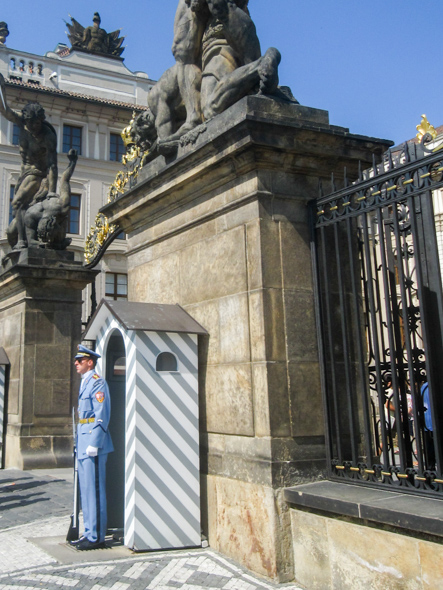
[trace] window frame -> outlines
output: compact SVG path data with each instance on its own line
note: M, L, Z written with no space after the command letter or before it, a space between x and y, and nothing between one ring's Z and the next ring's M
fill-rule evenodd
M79 155L81 156L83 152L83 126L65 122L62 125L62 133L61 139L62 141L61 152L66 154L72 149L76 149ZM73 145L73 140L72 130L79 130L80 134L79 140L79 145ZM66 145L67 149L65 149L65 130L69 129L70 131L69 141Z
M126 148L123 141L121 134L110 130L109 139L109 160L114 162L121 163L121 158L126 152ZM113 137L117 138L116 151L115 153L117 158L113 159L112 156L112 139ZM121 148L121 153L120 151Z
M127 273L109 272L105 272L105 298L116 301L121 300L128 301L128 277ZM126 280L125 285L126 289L126 293L123 295L118 294L118 276L123 276ZM113 292L108 292L108 278L112 276L113 278Z
M12 124L11 145L15 146L19 146L20 142L20 128L17 124L13 123ZM16 138L16 141L14 141L14 138Z
M82 195L79 193L71 193L69 206L69 210L67 218L67 232L68 234L77 236L81 235L81 217ZM76 221L71 219L71 212L78 211L78 218ZM71 224L77 223L78 231L76 232L71 231ZM79 201L78 207L72 205L72 201L73 197L78 198L78 203Z

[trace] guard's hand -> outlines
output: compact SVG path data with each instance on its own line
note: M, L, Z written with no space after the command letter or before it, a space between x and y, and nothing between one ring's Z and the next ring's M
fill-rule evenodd
M90 457L96 457L98 454L98 448L90 445L86 448L86 454Z

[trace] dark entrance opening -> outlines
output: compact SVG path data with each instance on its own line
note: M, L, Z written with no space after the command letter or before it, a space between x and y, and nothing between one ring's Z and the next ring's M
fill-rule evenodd
M109 427L114 447L114 452L109 454L107 462L107 495L108 529L118 536L123 538L124 524L125 486L125 408L126 352L123 338L119 331L115 330L110 338L106 354L106 380L110 389L111 401L111 416Z

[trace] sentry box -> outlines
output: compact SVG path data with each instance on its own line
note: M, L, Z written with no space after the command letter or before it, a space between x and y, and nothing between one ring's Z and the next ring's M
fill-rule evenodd
M108 528L123 533L125 546L138 551L201 546L200 508L198 382L198 335L208 334L184 309L177 305L170 305L102 300L86 330L83 339L96 342L96 350L101 356L96 371L107 379L111 396L111 421L109 426L115 449L108 457L107 474Z

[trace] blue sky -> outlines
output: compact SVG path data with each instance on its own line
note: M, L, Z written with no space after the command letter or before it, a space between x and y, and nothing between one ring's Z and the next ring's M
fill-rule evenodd
M414 136L423 112L435 127L443 123L443 94L441 29L443 21L443 0L250 0L250 11L256 25L263 52L271 45L281 50L280 83L289 86L302 105L329 110L331 124L350 128L351 133L389 139L399 143ZM8 23L10 34L7 40L8 47L42 55L55 48L58 42L67 42L65 20L69 20L69 13L85 26L91 24L93 12L100 11L103 28L110 31L120 28L126 37L125 64L132 71L143 70L156 80L173 62L171 51L173 23L177 0L127 0L112 2L101 0L39 0L22 0L17 3L3 1L0 18Z

